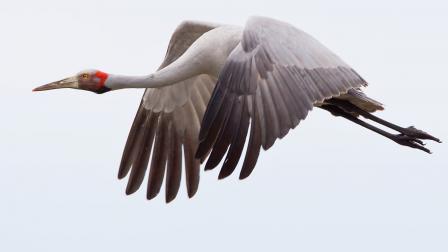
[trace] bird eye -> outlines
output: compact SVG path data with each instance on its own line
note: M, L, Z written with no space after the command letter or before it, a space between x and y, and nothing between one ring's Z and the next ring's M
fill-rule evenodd
M88 79L89 77L89 75L85 73L80 76L84 79Z

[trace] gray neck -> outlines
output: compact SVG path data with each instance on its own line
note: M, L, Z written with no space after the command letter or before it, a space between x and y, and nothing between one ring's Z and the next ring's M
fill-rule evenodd
M176 83L190 78L203 72L202 69L193 63L187 64L183 60L179 61L179 60L166 67L152 74L141 76L131 76L110 74L107 79L105 83L106 86L112 89L135 88L157 88L165 86L172 85Z
M131 76L123 75L109 74L108 78L105 83L105 85L113 90L119 89L130 88L145 88L150 85L154 83L153 78L153 74L142 76Z

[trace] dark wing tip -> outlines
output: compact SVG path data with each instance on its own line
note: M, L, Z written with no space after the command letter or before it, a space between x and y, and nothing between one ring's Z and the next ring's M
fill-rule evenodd
M199 159L202 164L205 158L204 157L208 152L208 146L205 145L204 142L200 142L198 147L195 153L194 159Z
M134 193L139 189L137 188L127 187L125 193L127 194L125 195L130 195Z
M231 173L225 173L221 172L223 171L222 169L219 173L218 178L218 180L221 180L229 176Z
M117 178L120 180L126 177L127 174L122 172L119 172Z
M249 178L250 173L245 173L241 172L239 176L239 180L243 180L247 178L248 176Z
M165 201L167 204L171 202L176 198L177 194L170 194L166 193L165 196Z
M148 190L147 193L147 199L150 200L151 200L156 197L159 193L159 191L157 190Z
M210 165L209 163L206 163L204 170L207 171L214 169L215 167Z
M240 172L239 176L239 180L243 180L249 177L253 171L255 166L253 166L253 167L245 169L242 169Z
M197 192L198 188L196 187L195 189L189 190L188 191L188 197L190 198L194 197Z

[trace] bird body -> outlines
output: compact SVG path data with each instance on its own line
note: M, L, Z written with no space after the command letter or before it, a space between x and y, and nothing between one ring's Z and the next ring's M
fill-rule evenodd
M190 198L196 193L199 183L200 163L208 159L204 169L212 169L224 161L218 178L223 178L232 174L241 158L247 137L246 151L240 174L241 180L250 175L256 164L261 148L266 150L300 123L314 107L319 107L371 130L399 144L429 152L423 145L422 139L440 140L422 131L412 127L404 128L381 119L370 113L383 109L382 104L367 96L361 89L367 85L366 81L339 57L311 36L289 24L265 17L251 17L244 27L189 21L182 22L172 35L165 58L158 70L152 74L140 76L130 76L109 74L96 70L83 71L74 76L36 88L35 92L59 88L75 88L101 93L126 88L146 88L127 140L118 174L119 179L129 176L126 194L132 194L140 188L148 168L147 198L151 199L158 195L165 177L166 202L172 201L176 196L180 186L183 166L185 170L187 191ZM360 119L361 116L401 133L396 135L378 128Z

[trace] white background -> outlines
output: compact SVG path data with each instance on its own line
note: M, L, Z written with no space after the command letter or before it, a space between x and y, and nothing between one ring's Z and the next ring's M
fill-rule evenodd
M175 202L166 205L162 196L146 202L144 189L129 198L124 193L126 182L115 179L121 153L143 90L125 90L99 95L81 91L63 90L44 93L31 93L33 87L69 76L84 68L96 68L112 73L144 75L157 68L163 58L171 33L182 20L191 19L243 25L249 15L265 15L289 22L313 35L345 60L370 83L367 93L385 104L387 109L379 115L404 126L414 125L448 141L447 123L448 11L447 1L358 1L350 0L328 1L233 1L95 1L79 0L70 2L43 0L39 1L2 1L0 5L0 113L0 251L330 251L448 251L448 149L446 144L429 143L432 155L398 145L360 127L317 109L293 131L270 150L262 153L254 173L246 181L238 181L236 174L223 181L217 181L217 171L202 173L199 191L193 199L187 199L184 184Z

